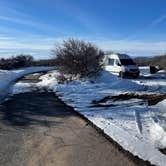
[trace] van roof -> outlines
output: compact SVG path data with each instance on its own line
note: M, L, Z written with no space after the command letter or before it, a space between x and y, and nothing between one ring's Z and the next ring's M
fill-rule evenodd
M120 59L131 59L129 55L125 54L115 53L114 53L107 55L109 58Z

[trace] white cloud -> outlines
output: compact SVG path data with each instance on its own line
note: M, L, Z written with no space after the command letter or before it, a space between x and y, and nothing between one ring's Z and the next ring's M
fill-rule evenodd
M129 40L131 41L125 40L114 40L110 41L106 40L108 41L93 41L93 43L96 43L98 47L99 47L106 51L111 51L109 50L116 52L125 53L129 54L133 56L150 56L164 54L166 53L166 43L165 41L161 41L147 42L143 41Z
M19 49L23 49L21 50L26 49L41 50L47 50L51 49L52 45L47 43L42 43L39 41L36 43L35 44L32 40L32 42L22 43L18 41L8 40L4 39L6 40L1 40L0 43L0 49L6 49L10 50L15 49L13 50Z
M132 41L118 40L116 42L116 40L114 41L97 41L96 43L101 47L106 50L129 51L166 51L166 42L164 41L147 42L141 41L134 41L136 40Z
M166 21L166 14L164 15L163 15L156 19L152 21L151 25L149 26L155 26L164 21L165 19Z
M0 21L11 22L9 23L15 24L24 25L27 30L28 30L29 27L39 30L45 33L49 32L60 35L67 35L68 33L61 27L56 26L51 24L51 23L39 21L37 18L32 17L32 15L30 13L28 14L21 11L17 9L17 10L13 8L9 7L9 3L8 5L4 5L3 3L1 4L0 5ZM18 32L25 31L22 29L17 28L17 29L18 30L14 29L14 26L6 26L6 27L1 23L0 29L2 26L2 31L5 31L5 28L9 30L6 30L10 32L10 33L14 31L12 29L16 30ZM30 30L29 30L30 32L32 31Z
M14 38L10 37L2 36L0 34L0 40L12 40Z
M1 52L0 50L0 55L5 55L11 53L12 55L13 51L15 53L33 52L36 56L37 53L43 54L41 53L47 53L46 57L50 52L50 50L52 50L54 46L54 44L58 44L62 42L65 38L66 37L60 38L50 38L48 37L44 38L39 36L35 36L27 38L12 38L5 36L4 37L0 37L0 46ZM112 50L112 51L128 53L133 55L136 56L140 55L141 56L160 54L166 53L166 42L164 41L146 42L142 41L138 41L132 40L134 41L120 40L111 40L113 41L107 40L94 40L96 41L90 40L96 45L104 50Z
M28 18L29 19L25 18L19 18L8 16L0 16L0 20L6 21L18 24L25 25L28 27L32 27L37 29L40 30L47 32L53 31L51 32L57 33L62 35L66 35L66 33L60 29L57 28L57 27L43 23L41 23L37 21L32 21L32 20Z

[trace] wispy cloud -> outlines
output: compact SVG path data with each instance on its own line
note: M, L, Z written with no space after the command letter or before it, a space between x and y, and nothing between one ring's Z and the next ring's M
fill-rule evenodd
M161 54L166 53L166 41L162 41L148 42L132 40L131 41L121 40L114 40L110 41L106 40L108 41L95 41L94 44L95 42L98 46L104 50L111 50L116 52L129 53L134 55L135 56L143 56L147 55L148 56L156 54L157 55Z
M16 37L0 36L0 57L8 57L13 55L22 54L30 54L38 58L49 58L51 55L51 51L54 47L54 45L58 45L59 44L65 39L64 37L60 38L56 38L46 37L34 35L35 36L23 37Z
M3 41L1 40L5 41L6 39L6 41L14 39L11 37L7 37L2 35L2 37L0 34L0 41Z
M46 34L51 32L53 34L63 35L67 35L68 33L61 27L56 26L49 23L38 21L40 20L36 19L29 14L23 12L18 9L12 8L6 5L6 6L0 3L0 21L11 23L12 29L11 27L11 32L13 27L12 24L24 25L24 26L28 31L28 28L34 28L35 29L44 32ZM6 28L10 28L10 26L6 26ZM24 31L24 29L20 29L22 31ZM29 30L31 33L31 29ZM18 31L19 29L19 27L18 26ZM2 22L1 25L3 25Z
M21 40L22 39L18 40L20 39L15 40L11 38L3 37L1 38L0 36L0 49L7 49L9 50L16 49L14 50L18 49L22 50L24 49L43 50L47 50L51 49L52 46L49 41L45 42L44 43L45 39L43 38L41 39L37 38L39 39L33 38L35 39L31 38L30 38L26 40L25 39Z
M148 31L149 30L156 27L156 26L166 20L166 14L165 14L163 15L162 15L159 17L151 21L147 22L147 24L141 26L143 27L139 29L134 33L130 35L126 38L123 40L131 40L136 39L141 37L139 36L143 36L143 34L145 39L146 34Z
M32 53L35 57L38 53L38 55L42 55L46 57L50 56L50 53L54 46L54 44L61 44L63 40L68 39L66 38L47 38L39 37L33 36L35 37L30 37L26 39L21 38L16 40L13 38L4 37L0 37L0 56L10 55L24 53ZM100 48L101 48L106 51L107 50L111 50L117 52L128 53L135 56L155 55L160 54L166 53L166 42L164 41L146 42L142 41L138 41L132 40L134 41L114 40L89 40L95 44ZM84 38L79 38L82 39L87 40Z
M43 38L42 36L42 38L34 36L34 38L32 37L30 37L26 39L22 38L16 39L17 38L4 37L0 37L0 57L9 57L13 55L22 54L30 54L37 58L49 58L50 54L50 51L53 47L53 39Z
M64 14L72 19L76 19L74 20L78 22L78 24L79 24L86 30L90 33L94 35L98 35L100 33L101 29L101 24L99 23L99 19L95 17L94 13L93 15L93 10L90 11L88 10L83 9L83 8L77 1L73 2L65 1L61 0L59 1L58 2L56 8L57 9L61 11L63 11Z
M156 19L152 21L153 22L149 25L151 26L155 26L166 20L166 14L164 15L163 15Z
M0 25L0 33L5 32L6 36L4 35L0 35L0 56L10 55L22 53L30 53L33 55L41 55L41 54L46 56L50 54L50 51L55 43L60 43L69 36L62 28L59 28L47 23L41 22L24 13L8 8L6 11L4 6L0 6L0 10L6 12L0 12L0 22L7 22L13 24L24 25L28 29L29 27L45 32L51 32L51 34L55 34L55 33L59 34L60 38L48 37L51 35L46 35L45 37L37 35L29 35L27 32L23 35L22 29L14 29L14 27L7 27ZM96 44L101 48L105 50L110 50L118 52L124 52L133 54L137 56L143 54L151 55L154 54L161 54L166 52L166 41L162 41L146 42L142 40L140 41L136 40L140 33L142 33L148 29L148 28L156 26L162 22L166 20L166 15L162 15L162 16L156 19L149 23L140 30L126 39L122 40L104 40L106 39L99 40L95 40L89 37L82 37L76 36L80 38L80 39L89 40ZM92 32L93 36L98 36L96 35L100 30L98 25L96 27L97 23L91 14L85 12L79 6L72 4L69 5L65 3L58 6L62 11L62 5L65 13L72 18L74 18L90 31ZM13 31L13 35L9 35L8 31L11 34ZM76 12L71 12L71 10L74 11ZM31 33L31 31L28 32ZM17 35L14 34L17 33Z
M22 18L18 18L10 16L1 16L0 14L0 20L1 20L9 22L18 24L22 25L26 25L28 27L32 27L41 31L50 32L50 31L54 33L56 33L62 35L66 35L68 34L54 26L43 23L37 22L38 21L33 21L29 19Z
M102 41L97 41L98 45L101 45L99 46L106 50L112 50L110 49L124 51L130 50L134 51L132 50L148 51L166 51L166 41L158 41L152 42L136 41L129 41L119 40L116 40L112 41L106 41L100 42Z

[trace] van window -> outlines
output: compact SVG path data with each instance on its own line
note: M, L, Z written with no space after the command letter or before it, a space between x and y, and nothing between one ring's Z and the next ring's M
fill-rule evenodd
M114 65L114 59L110 59L109 57L108 62L108 64L112 66Z
M120 63L118 59L115 60L115 65L119 66Z
M131 59L120 59L121 64L125 66L130 65L135 65L134 61Z

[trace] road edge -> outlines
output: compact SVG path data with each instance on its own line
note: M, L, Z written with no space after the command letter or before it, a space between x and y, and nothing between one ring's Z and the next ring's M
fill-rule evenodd
M111 142L113 146L123 153L127 158L135 163L140 166L156 166L152 164L151 165L150 161L144 160L139 157L134 155L130 152L126 150L119 144L107 134L102 129L95 125L95 124L82 114L74 109L72 106L70 106L63 101L60 97L60 96L57 95L56 92L54 94L62 104L66 107L71 111L75 113L76 115L80 117L87 122L88 122L88 124L92 126L96 131L104 137L110 142Z

